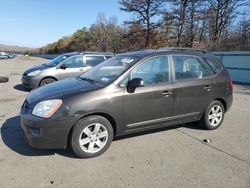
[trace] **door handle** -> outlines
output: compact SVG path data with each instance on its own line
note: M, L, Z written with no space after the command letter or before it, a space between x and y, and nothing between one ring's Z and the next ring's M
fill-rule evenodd
M165 97L167 97L173 94L172 93L171 91L164 91L163 93L162 91L162 95Z
M210 91L212 88L212 86L210 85L208 85L204 87L205 90Z

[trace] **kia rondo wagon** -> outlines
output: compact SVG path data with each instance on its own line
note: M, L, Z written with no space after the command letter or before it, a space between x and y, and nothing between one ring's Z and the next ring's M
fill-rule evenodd
M22 76L22 84L27 88L31 89L46 85L56 81L64 79L73 78L79 76L93 67L106 60L107 59L112 57L113 55L109 53L87 52L70 52L72 53L67 53L60 55L46 64L39 65L31 68L25 71Z
M160 49L154 50L136 51L118 55L103 62L79 77L75 79L61 81L50 84L33 91L28 95L21 109L21 124L30 145L37 148L66 148L69 144L79 157L85 158L98 156L108 149L114 137L145 130L196 121L200 121L204 128L211 130L217 128L222 124L225 113L230 108L233 98L233 85L228 73L216 57L203 51L175 49Z

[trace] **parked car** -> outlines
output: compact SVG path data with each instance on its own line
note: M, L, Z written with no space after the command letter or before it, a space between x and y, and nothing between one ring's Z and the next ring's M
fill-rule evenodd
M16 56L16 54L10 53L6 55L8 56L7 57L11 59L15 58Z
M33 91L27 97L21 108L21 124L30 145L39 148L66 148L69 143L77 155L84 158L98 156L108 149L114 136L119 136L135 132L190 122L200 121L204 128L211 130L217 128L222 124L225 112L230 109L233 99L233 84L227 71L216 57L203 51L172 49L160 49L132 52L118 55L98 65L78 78L56 82Z
M113 56L112 54L105 53L83 52L82 53L78 52L73 52L71 53L67 53L59 56L54 59L46 64L39 65L31 68L25 71L22 76L22 82L25 87L30 89L35 88L52 83L59 80L71 78L79 76L88 70L107 59Z
M0 53L0 59L7 59L9 58L5 55L1 55Z
M6 53L4 52L0 52L0 59L8 59L8 57Z

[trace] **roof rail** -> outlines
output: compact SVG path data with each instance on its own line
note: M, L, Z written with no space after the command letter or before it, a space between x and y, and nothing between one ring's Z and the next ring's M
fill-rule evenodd
M97 54L104 55L102 54L107 55L114 55L114 53L106 52L99 52L87 51L83 51L79 53L86 54Z
M189 52L187 51L191 52L191 51L195 52L208 53L206 50L201 49L187 48L177 48L179 47L173 48L163 48L165 47L156 49L158 51L185 51Z

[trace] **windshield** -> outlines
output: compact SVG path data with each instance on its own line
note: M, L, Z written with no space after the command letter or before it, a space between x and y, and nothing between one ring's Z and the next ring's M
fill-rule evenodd
M52 67L56 66L63 61L69 57L70 56L61 55L55 58L46 64L49 66L53 66Z
M104 85L106 85L112 82L116 79L126 70L135 62L138 60L138 59L134 57L124 56L118 56L111 58L96 66L84 74L79 77L84 80L90 81Z

